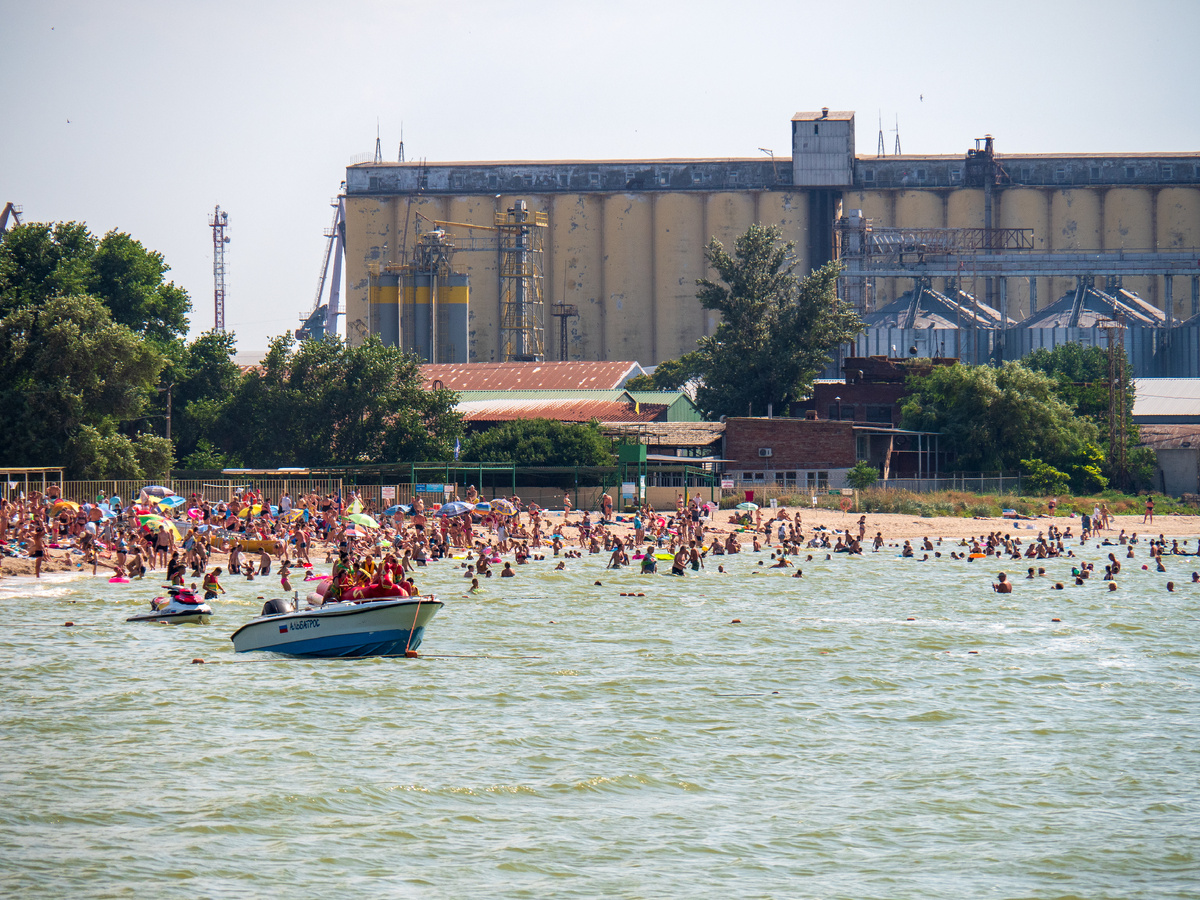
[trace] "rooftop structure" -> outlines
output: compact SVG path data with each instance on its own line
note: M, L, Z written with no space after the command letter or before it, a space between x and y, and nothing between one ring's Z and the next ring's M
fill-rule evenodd
M476 363L423 365L422 372L426 387L439 387L456 391L552 390L569 389L615 390L623 387L629 379L645 372L638 363L626 361L602 362L570 362L548 361L540 362Z

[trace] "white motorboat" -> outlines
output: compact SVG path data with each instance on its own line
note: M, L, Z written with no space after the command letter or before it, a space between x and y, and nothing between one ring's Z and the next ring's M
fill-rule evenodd
M325 658L401 655L415 651L421 644L427 623L444 604L430 596L377 599L334 603L297 609L293 600L272 599L265 602L261 615L242 626L231 637L236 652L262 650L304 657Z
M152 612L127 618L127 622L148 622L166 624L208 624L213 611L209 605L201 600L191 591L179 589L171 589L169 597L156 597L150 603Z

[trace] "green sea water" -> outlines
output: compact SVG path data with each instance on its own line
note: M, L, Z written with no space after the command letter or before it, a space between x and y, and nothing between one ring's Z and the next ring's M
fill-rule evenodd
M1065 559L1046 562L1049 577L1027 581L1018 565L1012 595L994 594L995 561L900 560L895 551L801 562L803 579L756 565L766 554L709 559L707 571L682 578L604 571L605 557L523 566L517 578L488 580L485 593L468 597L456 562L419 571L418 585L447 602L428 627L420 660L307 661L233 652L228 636L279 591L277 580L231 580L210 626L127 625L158 591L156 583L117 585L86 575L0 582L0 895L8 897L367 897L1176 898L1200 896L1200 586L1189 583L1200 559L1167 558L1168 575L1140 569L1148 556L1142 543L1111 594L1098 579L1076 588Z

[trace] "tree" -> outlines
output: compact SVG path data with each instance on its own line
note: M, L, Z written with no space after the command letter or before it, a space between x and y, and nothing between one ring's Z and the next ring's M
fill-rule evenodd
M130 235L112 230L98 241L82 223L67 222L54 224L38 223L21 224L7 232L0 241L0 316L19 310L38 308L56 296L90 295L106 306L113 321L162 344L187 333L187 315L191 307L186 291L163 279L169 269L160 253L147 250Z
M463 449L463 458L483 462L509 462L522 466L609 466L615 463L610 440L600 432L598 423L574 424L544 419L530 419L509 421L470 436Z
M651 374L634 376L626 382L625 389L632 391L678 391L688 382L702 375L705 359L699 351L694 351L674 360L666 360L658 364Z
M861 319L835 295L839 264L828 263L801 280L794 273L794 243L781 244L779 228L753 225L736 242L732 257L715 238L706 249L706 258L721 280L699 279L697 296L703 308L720 312L723 318L714 334L699 341L699 371L703 378L695 403L710 417L766 412L769 404L780 412L809 393L816 375L828 364L833 348L854 338L864 328Z
M19 308L0 320L0 458L17 459L63 460L77 474L89 446L102 438L105 457L117 460L113 465L123 470L137 465L137 441L127 437L129 448L113 437L122 426L136 431L165 360L156 349L126 327L113 322L104 304L88 295L54 296L38 306Z
M424 387L418 358L371 337L362 345L353 348L339 340L305 341L297 346L290 334L274 339L262 364L242 377L228 406L219 410L201 404L196 412L215 414L204 435L216 453L237 455L260 466L326 465L448 459L462 431L462 417L454 410L457 394L444 390L429 390Z
M190 343L175 340L165 350L167 362L160 377L158 397L152 405L158 414L166 415L166 392L170 389L172 408L172 434L178 458L186 458L196 452L199 444L220 422L238 389L242 374L233 360L236 348L236 339L232 333L210 331L200 335ZM237 459L225 459L235 465Z
M872 486L878 481L879 473L877 468L869 465L867 461L859 460L855 465L846 472L845 480L853 489L863 490Z
M941 447L954 453L961 470L1016 469L1023 460L1043 460L1056 469L1069 471L1072 466L1091 463L1090 450L1098 439L1095 425L1074 415L1073 409L1056 395L1056 383L1044 374L1010 361L998 368L960 364L938 367L925 376L910 376L909 385L911 392L902 405L903 428L941 432Z

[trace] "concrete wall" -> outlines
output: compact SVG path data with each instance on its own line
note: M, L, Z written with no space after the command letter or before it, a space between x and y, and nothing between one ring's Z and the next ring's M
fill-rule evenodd
M1185 493L1200 494L1200 450L1193 448L1155 450L1159 469L1159 483L1155 486L1168 495L1178 497Z

